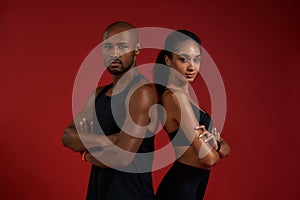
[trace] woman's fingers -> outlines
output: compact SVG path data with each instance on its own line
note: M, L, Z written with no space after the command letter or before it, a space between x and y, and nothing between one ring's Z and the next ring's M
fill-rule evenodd
M218 148L217 143L217 141L215 137L211 134L210 133L204 141L204 143L207 143L212 147L216 149Z

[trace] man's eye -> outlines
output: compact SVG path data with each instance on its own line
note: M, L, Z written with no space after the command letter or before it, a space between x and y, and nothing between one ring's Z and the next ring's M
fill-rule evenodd
M129 47L125 45L124 45L119 46L120 49L125 49Z
M106 49L111 49L113 47L110 45L104 45L103 48Z

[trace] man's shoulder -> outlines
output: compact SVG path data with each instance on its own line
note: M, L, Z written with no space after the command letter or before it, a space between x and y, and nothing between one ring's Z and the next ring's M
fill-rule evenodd
M147 94L153 95L155 94L156 96L156 90L154 84L150 83L146 83L136 88L135 92L140 95L149 95Z
M110 83L111 84L102 85L97 87L94 92L95 92L95 96L96 96L105 88L110 86L112 84Z
M178 99L182 94L180 92L176 92L170 89L166 89L162 95L161 97L161 101L164 106L166 106L167 105L173 107L171 108L176 108L180 106L180 104L178 100Z
M161 97L162 99L173 100L177 99L176 96L176 94L171 89L167 88L166 88Z
M131 103L134 105L139 106L141 106L145 108L149 106L150 105L152 105L157 102L157 94L155 88L152 83L146 83L148 84L144 84L134 89L132 94L130 94Z

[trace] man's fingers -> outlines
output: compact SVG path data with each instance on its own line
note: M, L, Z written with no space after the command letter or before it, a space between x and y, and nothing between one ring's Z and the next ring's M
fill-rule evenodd
M92 119L89 124L90 126L90 132L93 133L94 131L94 123Z
M83 122L81 120L79 123L79 131L82 132L84 131Z
M82 121L79 122L79 130L80 132L93 133L94 125L94 124L93 120L90 121L85 118L83 118Z
M83 118L82 120L83 124L84 132L88 132L88 120L87 122L86 118Z

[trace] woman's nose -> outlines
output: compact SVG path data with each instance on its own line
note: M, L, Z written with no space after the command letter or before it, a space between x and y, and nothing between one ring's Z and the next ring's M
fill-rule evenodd
M191 72L195 70L194 64L190 62L189 63L187 70Z

